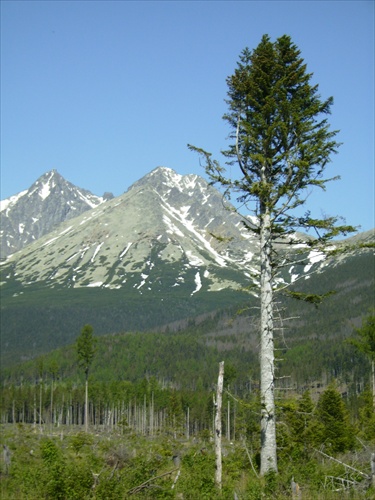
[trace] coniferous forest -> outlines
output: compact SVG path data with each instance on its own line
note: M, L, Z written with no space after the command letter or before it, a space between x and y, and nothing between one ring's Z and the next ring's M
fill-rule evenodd
M223 168L203 149L189 146L205 158L210 179L240 195L237 201L245 205L256 200L254 226L244 217L244 225L259 236L261 259L257 292L245 289L217 294L207 293L185 300L176 291L164 305L150 296L142 303L122 297L122 306L114 306L115 293L92 292L93 300L85 310L91 321L82 321L81 330L63 333L83 315L78 302L70 304L71 296L88 301L84 291L41 289L20 296L15 308L11 301L18 293L9 294L2 321L8 328L7 341L3 340L0 415L2 453L0 465L1 500L199 499L371 499L375 497L375 352L374 263L371 245L360 243L354 248L332 247L331 239L356 230L350 226L336 224L340 217L313 218L308 211L301 217L293 211L305 203L304 194L312 187L325 187L322 172L338 146L326 120L316 116L329 113L333 98L321 101L296 47L287 35L272 43L266 34L255 51L244 50L234 75L228 79L229 112L224 117L232 127L232 145L223 153L232 165L238 162L241 180L226 180ZM325 257L341 259L340 265L330 264L295 284L283 280L283 271L292 274L295 251L280 251L281 242L289 248L304 245L296 260L303 265L306 248ZM126 303L129 327L119 333L118 318ZM317 238L298 239L299 230L316 230ZM39 335L27 327L32 316L40 326ZM150 318L160 310L160 321L150 329Z
M4 369L1 408L3 458L1 464L2 498L213 498L289 498L299 490L302 498L337 498L338 492L348 492L352 498L372 498L371 458L375 441L375 417L371 384L371 363L368 355L342 337L328 343L332 349L323 349L321 340L280 349L280 371L277 395L279 473L273 477L259 477L260 409L258 361L256 351L249 346L256 343L256 332L250 335L250 342L246 342L231 308L198 322L191 320L183 330L154 333L131 333L94 337L94 353L88 379L88 430L85 432L85 371L79 361L76 343L22 364ZM214 438L215 394L219 362L222 358L225 364L222 421L222 458L223 474L220 495L214 480L215 470ZM369 315L359 326L358 331L374 328L374 316ZM256 320L247 317L241 318L256 329ZM222 332L215 336L209 333L213 327ZM361 339L356 330L351 337Z

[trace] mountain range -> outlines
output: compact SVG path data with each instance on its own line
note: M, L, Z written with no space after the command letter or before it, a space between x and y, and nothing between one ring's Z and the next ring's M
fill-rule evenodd
M73 200L77 200L82 190L69 189L69 201L62 200L50 190L50 195L42 201L55 209L45 210L38 221L44 227L54 228L57 216L61 222L56 229L38 238L38 228L33 232L32 225L28 232L28 237L36 241L32 244L24 244L22 216L12 223L20 228L18 241L12 246L24 246L19 252L7 258L6 267L12 266L13 270L6 281L13 275L24 284L43 283L47 286L133 288L141 294L148 291L164 290L169 287L190 286L192 295L204 286L211 290L237 285L237 281L225 276L237 271L242 276L244 268L249 269L257 252L257 241L244 227L239 216L223 207L222 195L197 175L181 176L169 169L159 167L134 184L123 195L103 203L103 199L85 193L85 200L90 200L93 206L89 211L88 203L80 205L82 213L74 218L68 217L60 208L64 203L75 207ZM46 192L56 176L61 184L61 177L55 172L51 172L39 180L40 192ZM19 204L26 205L25 195L13 202L6 219L14 220ZM160 275L160 262L173 267L178 267L178 271ZM11 248L4 226L4 247ZM30 200L30 213L34 208L34 200ZM33 215L29 214L29 220L36 217L35 210Z
M256 224L256 219L238 214L223 198L222 194L198 175L180 175L171 169L158 167L133 185L119 198L109 194L99 197L68 182L55 169L45 174L27 190L1 202L1 237L2 355L14 359L15 353L24 358L71 341L84 323L93 323L98 334L127 330L143 330L162 326L168 323L250 300L256 300L256 292L245 292L258 280L258 237L246 227ZM353 255L369 258L369 250L358 251L349 257L333 261L314 251L307 251L299 265L288 266L280 279L292 283L308 282L312 271L323 273L335 266L353 262ZM356 236L355 240L372 241L375 234L371 231ZM290 246L293 250L301 247L301 234Z
M78 216L85 211L98 206L108 199L113 198L112 193L107 193L101 197L94 195L88 191L77 187L64 179L55 169L44 174L29 188L1 202L0 207L1 224L0 235L0 254L2 258L19 250L51 231L62 222Z

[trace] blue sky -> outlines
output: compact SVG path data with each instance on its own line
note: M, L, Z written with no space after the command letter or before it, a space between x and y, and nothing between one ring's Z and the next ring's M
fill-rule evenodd
M190 143L210 151L220 160L220 151L227 147L228 125L221 119L226 110L226 78L234 71L241 51L246 47L255 48L265 32L273 39L288 33L299 48L323 99L333 95L335 101L330 119L332 129L340 129L338 140L344 143L327 170L327 176L341 175L341 180L328 185L326 193L312 193L307 204L314 214L343 215L349 223L367 230L374 227L374 1L298 1L135 1L3 1L1 5L1 200L27 188L42 174L54 168L69 181L98 195L109 191L119 196L134 182L158 166L170 167L181 174L196 173L205 176L197 157L185 147Z

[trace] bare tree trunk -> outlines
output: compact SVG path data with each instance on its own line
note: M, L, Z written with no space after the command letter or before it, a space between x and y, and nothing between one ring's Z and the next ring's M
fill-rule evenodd
M215 482L217 487L221 490L222 482L222 450L221 446L222 436L222 424L221 420L222 400L223 385L224 371L224 361L219 363L219 372L217 390L216 398L215 429L215 451L216 461Z
M85 389L85 412L84 416L85 424L85 431L87 434L88 430L88 418L89 414L88 401L88 376L86 376Z
M230 401L228 398L227 407L227 438L229 442L231 438L230 429Z
M151 397L150 410L149 417L150 425L149 423L150 429L150 435L153 436L154 432L154 392L152 392Z
M41 429L42 427L42 378L40 382L39 393L39 425Z
M375 361L373 360L371 361L372 377L372 388L373 404L373 408L375 412Z
M34 396L34 400L33 417L33 423L34 429L36 426L37 416L37 412L36 395L36 385L35 387Z
M266 206L262 215L260 232L261 272L260 282L261 288L261 340L260 359L261 381L261 470L261 476L272 470L277 472L276 439L275 408L274 395L274 351L273 328L273 302L272 273L271 252L272 248L269 211Z
M51 428L53 428L54 420L53 403L53 397L54 385L54 381L52 377L51 384L51 398L50 403L51 407L50 410Z
M146 435L147 433L147 402L146 395L144 395L144 400L143 415L143 419L142 417L143 423L143 435Z
M190 437L190 410L188 406L187 410L186 421L186 438L189 439Z

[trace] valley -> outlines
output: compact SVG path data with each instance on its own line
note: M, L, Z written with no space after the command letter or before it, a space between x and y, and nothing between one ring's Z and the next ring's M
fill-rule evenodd
M53 450L56 468L68 463L75 464L75 472L63 476L53 495L67 495L70 478L75 476L76 494L88 494L96 463L101 471L95 498L102 498L103 492L113 491L113 499L126 495L147 499L148 488L137 489L153 477L162 498L193 498L207 486L207 498L213 498L213 397L219 361L225 362L224 426L225 466L224 495L232 499L234 491L246 498L255 487L265 491L254 474L259 460L259 349L258 244L256 235L245 227L256 224L256 219L243 218L222 203L222 195L197 176L180 176L169 169L157 168L118 198L108 199L59 225L1 261L1 369L2 395L0 411L3 445L9 446L20 475L26 465L32 478L43 472L52 481L54 470L44 458ZM323 422L319 409L328 395L341 405L343 438L341 450L321 448L353 467L352 450L359 456L362 442L372 447L374 422L371 408L369 359L346 342L372 313L374 304L374 232L370 231L335 244L335 250L350 246L349 251L333 256L312 252L300 234L290 239L285 252L280 241L277 254L287 263L276 281L275 332L277 414L281 424L289 431L278 435L281 478L271 498L287 498L291 474L298 474L308 498L332 498L320 485L325 476L344 478L346 469L328 469L313 450L323 444L329 424ZM84 434L84 374L78 363L75 342L83 325L93 325L97 348L89 376L90 432ZM320 305L292 299L284 290L286 284L293 293L328 295ZM3 460L0 474L10 496L21 486L15 475L8 476ZM21 439L37 450L36 460L31 464L19 445ZM167 478L170 470L182 473L174 492ZM358 498L365 498L368 490L357 477ZM170 467L176 452L181 460L180 470ZM359 466L365 472L369 463L365 452ZM309 424L295 416L308 410ZM193 486L198 470L202 470L200 483ZM292 454L300 464L298 471L290 460ZM32 499L41 493L31 485ZM19 499L26 494L18 490ZM314 467L314 475L306 473Z

